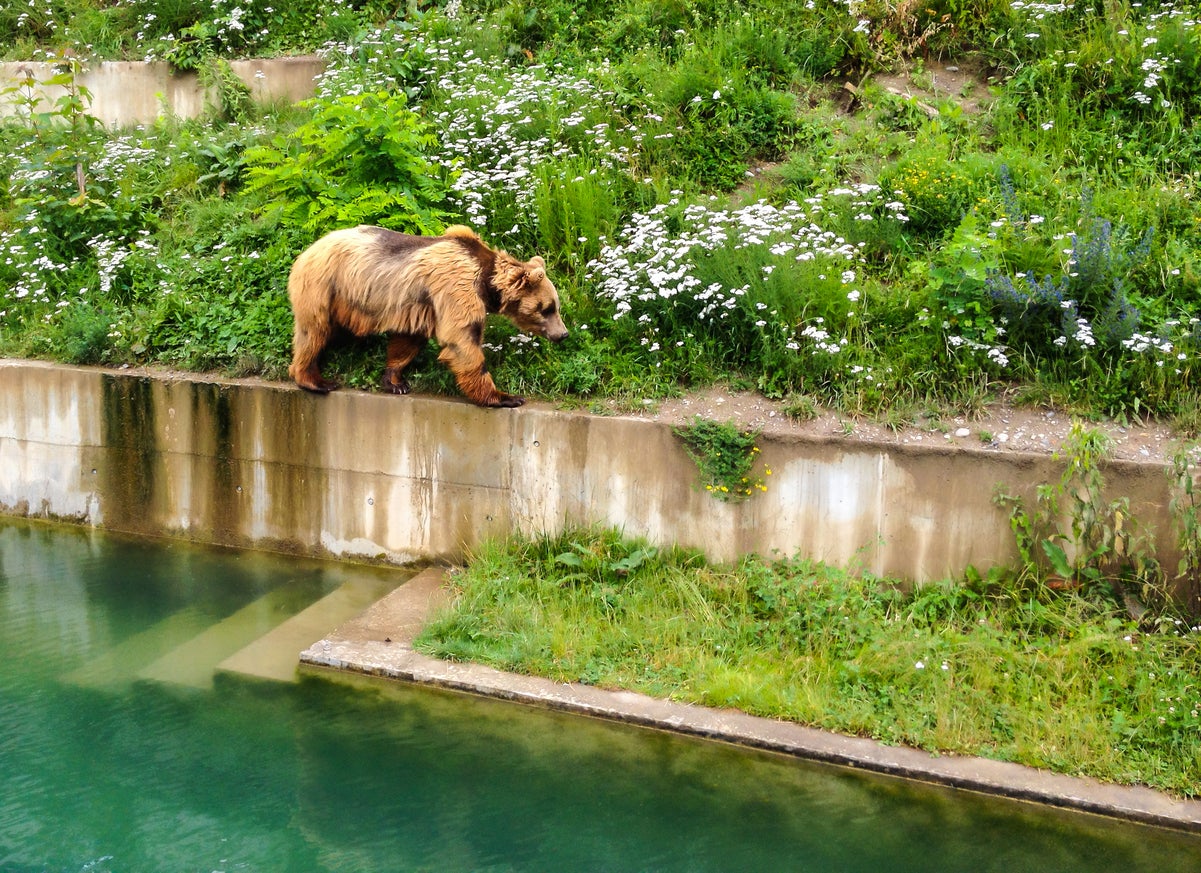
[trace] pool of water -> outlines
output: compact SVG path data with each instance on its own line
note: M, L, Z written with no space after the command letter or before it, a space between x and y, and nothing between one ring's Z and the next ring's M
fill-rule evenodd
M0 872L20 871L448 871L1007 871L1201 871L1201 838L865 775L725 746L501 703L328 674L272 682L228 668L230 653L349 584L384 590L404 578L382 570L107 536L81 529L0 521Z

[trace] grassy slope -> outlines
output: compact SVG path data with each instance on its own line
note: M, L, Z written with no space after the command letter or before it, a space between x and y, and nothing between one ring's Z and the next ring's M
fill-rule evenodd
M368 221L410 228L466 219L503 248L549 257L575 332L551 353L498 322L490 328L490 364L499 381L521 392L583 404L599 397L640 399L722 379L776 396L819 401L846 413L909 421L931 409L973 410L1000 393L1096 415L1177 417L1188 430L1201 420L1195 373L1201 342L1196 192L1197 140L1184 120L1198 100L1198 37L1189 15L1116 4L1102 17L1081 9L1034 15L994 0L957 5L941 18L884 7L855 20L841 4L751 2L741 15L710 2L521 5L491 0L468 4L450 21L435 9L386 28L339 57L319 104L306 114L242 115L237 123L171 124L109 138L78 125L67 135L7 127L0 165L12 181L0 215L0 352L88 362L153 363L283 377L291 321L282 281L295 254L328 226ZM275 49L300 31L345 40L388 18L395 5L370 3L335 22L307 3L239 30L220 9L208 30L87 3L48 40L82 39L90 26L114 34L113 52L142 32L147 51L188 29L178 61L204 66L218 53ZM933 83L922 57L942 54L990 79L928 101L892 92L882 71L908 67L910 83ZM331 369L356 387L378 382L378 346L336 352ZM414 376L417 391L454 391L442 370L425 355ZM461 175L449 190L420 161L457 162ZM346 98L375 89L405 90L370 108ZM415 106L436 143L423 145L403 106ZM776 166L731 200L748 166ZM848 79L860 84L850 106L831 99ZM275 140L281 160L271 166L258 148ZM79 201L77 164L83 167L87 198ZM965 112L986 89L986 111ZM738 211L748 194L767 205Z

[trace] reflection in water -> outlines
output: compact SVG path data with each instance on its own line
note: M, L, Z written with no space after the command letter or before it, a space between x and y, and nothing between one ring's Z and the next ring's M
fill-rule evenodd
M212 692L136 678L144 660L166 647L130 646L162 627L189 627L173 618L186 611L217 623L283 585L296 611L355 574L386 571L103 536L78 530L0 522L0 787L0 871L48 870L465 871L1097 871L1193 871L1201 869L1201 839L920 786L653 732L443 693L327 674L281 685L220 675ZM114 652L130 652L121 673L88 671L87 665Z

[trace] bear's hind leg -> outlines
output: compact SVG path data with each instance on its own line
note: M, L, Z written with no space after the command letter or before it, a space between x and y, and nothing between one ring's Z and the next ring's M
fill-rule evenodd
M415 334L392 334L389 339L386 364L382 379L382 387L389 392L402 395L410 393L411 387L403 372L412 362L420 352L425 342L425 338Z

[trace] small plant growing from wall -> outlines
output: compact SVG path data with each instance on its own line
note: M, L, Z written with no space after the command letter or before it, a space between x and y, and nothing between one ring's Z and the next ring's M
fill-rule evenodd
M217 31L212 22L199 22L181 31L180 38L171 43L164 53L164 58L176 70L197 72L210 108L218 115L228 121L240 123L246 121L252 102L250 90L233 71L228 61L217 53Z
M762 478L751 474L760 451L756 443L760 430L741 430L732 422L720 423L704 419L698 416L692 423L673 427L672 431L684 444L686 450L697 466L706 491L722 501L739 501L750 497L757 491L767 491ZM771 469L765 468L763 476L771 476Z
M1171 511L1177 526L1177 540L1181 555L1176 578L1182 585L1180 592L1186 614L1193 619L1201 618L1201 489L1198 482L1198 466L1201 461L1201 445L1195 443L1181 447L1173 456L1168 471L1172 488Z
M1039 485L1034 506L1028 510L1022 498L998 493L997 503L1009 508L1011 525L1023 564L1023 575L1051 588L1078 589L1086 596L1119 598L1133 618L1143 619L1150 607L1160 612L1168 605L1162 572L1151 547L1132 516L1127 496L1108 501L1104 497L1105 480L1101 467L1111 448L1107 437L1099 431L1086 429L1077 421L1058 456L1066 462L1059 482Z

